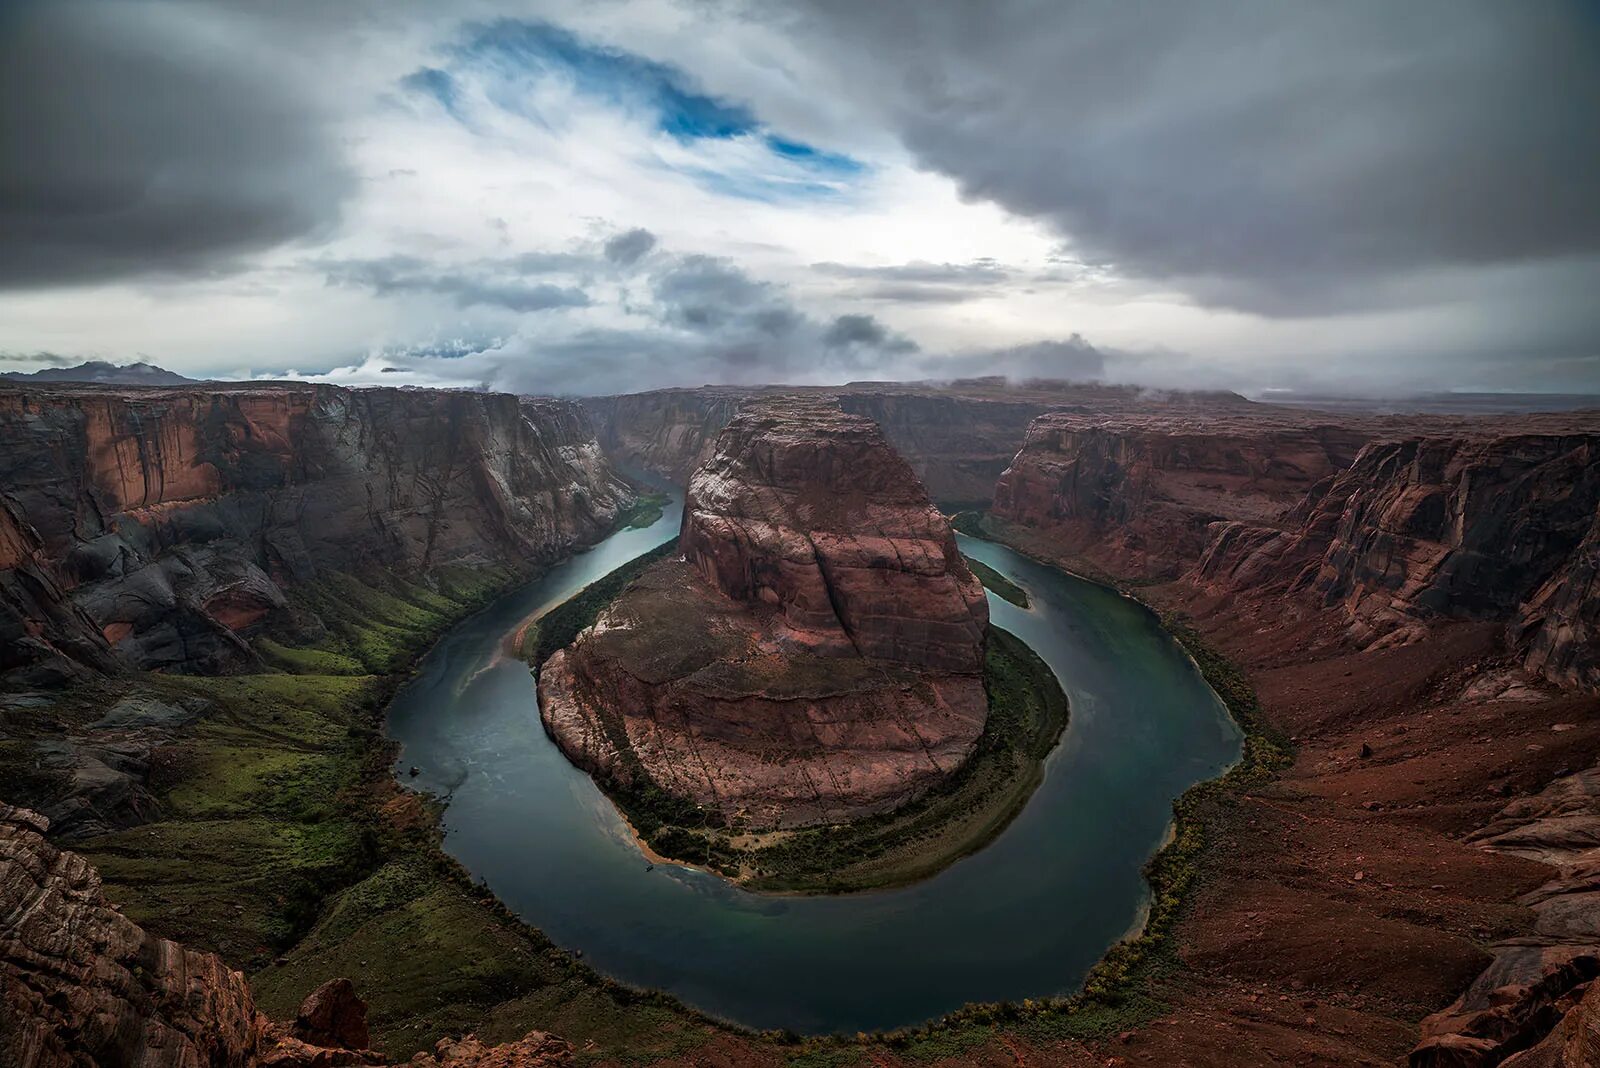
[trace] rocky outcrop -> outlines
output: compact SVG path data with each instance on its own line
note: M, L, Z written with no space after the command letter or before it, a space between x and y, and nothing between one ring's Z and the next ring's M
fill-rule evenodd
M876 424L817 401L758 405L737 418L722 432L715 455L692 476L687 490L681 544L685 556L707 582L735 601L775 606L786 642L827 655L851 655L965 673L981 671L987 609L982 587L963 563L948 523Z
M1578 549L1600 516L1600 434L1502 436L1488 439L1420 438L1371 444L1331 490L1318 511L1339 507L1339 519L1313 585L1325 603L1340 605L1352 621L1353 636L1363 641L1435 616L1475 619L1510 619L1555 579L1546 599L1559 614L1570 598L1562 594ZM1576 652L1553 633L1560 623L1550 620L1544 660L1570 664Z
M1194 576L1199 583L1233 592L1300 591L1346 619L1348 639L1360 647L1420 640L1439 619L1504 621L1510 642L1530 669L1566 687L1600 687L1600 642L1596 642L1600 549L1600 434L1552 433L1504 436L1412 438L1371 443L1348 469L1317 488L1275 525L1240 523L1218 526Z
M1538 861L1554 868L1556 877L1519 898L1536 916L1533 933L1491 946L1495 962L1448 1008L1423 1022L1422 1039L1410 1058L1413 1066L1521 1064L1592 1064L1600 1061L1559 1059L1574 1053L1600 1053L1600 1026L1592 996L1586 996L1600 972L1600 770L1599 766L1555 779L1539 793L1511 801L1488 824L1468 835L1466 840L1488 850ZM1508 1055L1529 1051L1507 1062Z
M586 413L574 403L477 393L291 385L230 387L218 385L172 390L118 390L98 387L0 388L0 636L7 636L0 666L13 684L43 684L115 661L142 668L215 673L253 664L248 638L259 626L284 614L286 588L330 571L385 567L418 577L447 564L535 565L601 536L630 495L603 458Z
M1024 446L996 485L993 515L1041 531L1055 551L1078 555L1116 574L1148 579L1182 579L1211 593L1259 597L1295 595L1339 613L1355 646L1416 641L1435 619L1499 620L1531 669L1564 686L1600 687L1600 434L1583 429L1583 415L1530 419L1539 432L1503 434L1499 423L1441 418L1436 436L1397 436L1395 419L1358 419L1336 426L1313 413L1217 416L1158 414L1087 415L1062 411L1036 418Z
M1261 524L1274 522L1320 482L1349 465L1367 438L1364 431L1291 416L1222 417L1196 414L1109 415L1056 412L1039 417L1029 428L1025 443L996 485L992 512L1001 519L1046 530L1057 545L1070 552L1089 552L1121 573L1170 579L1195 564L1207 548L1212 524L1229 521Z
M577 641L542 665L539 684L541 712L548 730L573 761L603 778L634 786L641 779L750 827L784 827L844 819L897 806L957 768L973 750L987 714L981 673L987 609L982 588L962 561L948 526L876 425L817 402L787 401L753 406L723 430L715 456L691 478L680 545L684 559L659 562L628 588Z
M57 849L45 839L49 821L30 811L0 805L0 1062L11 1068L324 1068L386 1064L382 1055L369 1049L365 1009L348 979L332 979L308 997L292 1025L274 1023L257 1010L247 980L214 954L193 951L144 931L104 899L98 874L81 856ZM538 1031L517 1042L490 1047L471 1037L441 1041L435 1054L420 1054L408 1063L425 1068L550 1068L573 1062L568 1043Z

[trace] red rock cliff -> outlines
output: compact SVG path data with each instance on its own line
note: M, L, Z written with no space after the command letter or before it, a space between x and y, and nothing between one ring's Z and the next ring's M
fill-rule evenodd
M9 638L1 667L25 682L49 681L113 655L134 666L189 671L223 671L251 660L242 634L284 606L283 588L331 570L385 567L420 575L439 565L492 563L525 566L551 559L604 533L630 492L610 473L585 412L573 403L458 392L288 385L136 390L96 387L0 388L0 478L5 504L0 550L0 635Z
M1209 540L1208 526L1222 519L1270 522L1289 508L1319 481L1349 465L1366 439L1363 431L1291 417L1178 415L1107 415L1058 412L1034 420L1023 446L996 486L992 512L1003 519L1046 530L1063 548L1073 552L1090 551L1119 571L1149 577L1173 577L1198 559Z
M721 434L716 454L692 476L687 490L681 548L704 579L732 599L776 605L789 638L806 648L961 672L981 671L987 610L983 589L963 562L950 529L907 464L890 446L877 424L815 401L755 406L733 420Z
M293 1023L276 1024L258 1011L245 976L218 957L149 934L104 899L98 874L81 856L58 849L46 840L47 821L32 812L0 804L0 1063L12 1068L331 1068L343 1065L383 1065L387 1060L367 1046L366 1009L348 980L332 980L310 995ZM518 1042L488 1048L473 1038L440 1042L437 1054L420 1054L409 1063L415 1068L503 1068L571 1065L572 1049L561 1040L536 1031Z
M908 462L936 502L967 507L988 503L999 477L1023 443L1031 419L1047 411L1106 412L1145 411L1248 411L1258 407L1231 393L1152 392L1126 387L1044 381L1012 386L1000 378L947 383L855 383L841 387L795 387L674 389L584 400L599 426L602 445L621 463L635 465L682 482L714 453L718 435L744 401L796 395L835 403L846 413L864 416L878 423L897 452Z
M632 785L643 775L669 792L759 829L840 820L897 806L951 772L972 753L987 714L981 671L987 608L981 587L962 562L947 524L875 424L813 401L753 407L723 430L715 456L691 479L681 542L686 559L658 562L622 594L577 641L542 665L538 690L544 723L569 757L594 774Z

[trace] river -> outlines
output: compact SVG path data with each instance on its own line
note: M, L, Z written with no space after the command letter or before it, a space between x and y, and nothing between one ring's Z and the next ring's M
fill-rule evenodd
M930 879L905 889L836 897L771 897L746 893L707 873L662 864L649 868L611 804L548 740L541 725L527 665L504 656L507 636L522 622L678 532L682 496L648 529L622 531L499 600L446 633L390 707L388 730L403 746L396 770L409 785L448 796L444 847L520 916L602 972L632 985L660 988L705 1011L754 1028L787 1028L804 1033L851 1032L919 1023L971 1002L1071 993L1106 949L1140 923L1148 895L1141 868L1165 838L1173 800L1191 785L1219 774L1239 756L1240 733L1190 661L1147 610L1110 590L1063 574L991 542L961 536L961 548L1027 589L1033 606L1024 611L990 595L992 621L1024 639L1056 673L1071 702L1070 724L1047 764L1045 779L1022 813L993 843Z

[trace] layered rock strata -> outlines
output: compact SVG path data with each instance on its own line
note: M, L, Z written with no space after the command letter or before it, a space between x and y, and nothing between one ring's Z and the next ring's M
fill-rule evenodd
M112 665L215 673L253 665L249 635L285 613L285 589L332 571L385 567L416 576L452 563L524 567L552 559L603 534L631 494L604 460L586 412L574 403L478 393L288 385L231 387L210 385L170 390L122 390L100 387L0 388L0 672L20 686L48 683Z
M985 506L999 477L1023 443L1030 421L1048 411L1104 412L1167 411L1249 412L1259 407L1234 394L1149 391L1127 387L1053 381L1014 384L998 377L942 383L854 383L841 387L796 387L675 389L584 400L598 424L602 444L618 460L682 482L713 454L719 434L744 401L794 396L836 403L846 413L864 416L879 424L893 447L907 460L934 500L948 506Z
M1421 640L1436 620L1459 619L1505 622L1510 644L1522 654L1528 667L1559 684L1593 689L1600 685L1600 645L1594 632L1600 608L1594 595L1600 560L1600 433L1555 433L1481 437L1414 438L1370 443L1350 467L1306 497L1276 526L1241 523L1218 526L1195 574L1197 582L1240 592L1276 590L1304 593L1345 618L1348 638L1358 646Z
M45 839L49 821L27 810L0 805L0 1062L13 1068L326 1068L388 1063L382 1055L367 1048L366 1008L348 979L332 979L308 997L292 1024L276 1023L258 1011L244 974L229 968L222 959L149 934L104 899L98 874L81 856L57 849ZM419 1068L551 1068L572 1063L572 1049L561 1040L537 1031L516 1042L490 1048L472 1037L442 1041L435 1054L420 1054L409 1063Z
M963 563L948 525L876 424L821 402L791 400L751 405L724 429L713 457L690 480L680 541L683 557L656 564L603 612L593 627L543 665L538 688L545 725L572 760L599 776L628 784L643 777L728 819L763 828L842 820L895 807L949 774L969 756L987 717L982 676L987 607L981 586Z
M1123 573L1171 579L1201 556L1209 539L1209 526L1220 521L1268 522L1277 518L1321 481L1350 465L1366 440L1364 431L1295 417L1222 418L1200 414L1111 415L1056 412L1034 420L1021 449L996 484L992 511L1000 518L1049 531L1053 541L1069 552L1092 549Z

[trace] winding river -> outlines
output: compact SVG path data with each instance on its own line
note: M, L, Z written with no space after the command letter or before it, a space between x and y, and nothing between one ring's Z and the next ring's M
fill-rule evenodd
M404 747L396 769L410 785L448 796L445 848L520 916L606 974L631 984L662 989L707 1012L750 1026L816 1033L888 1028L925 1021L969 1002L1071 993L1106 949L1140 924L1148 892L1140 871L1168 831L1171 801L1191 785L1219 773L1237 758L1241 737L1219 700L1150 613L1109 590L1062 574L988 541L961 537L961 548L1026 588L1034 605L1026 612L990 595L991 618L1032 646L1058 675L1071 701L1071 722L1028 806L994 843L931 879L905 889L839 897L771 897L748 894L709 874L668 865L649 868L614 809L587 777L569 764L542 731L528 668L503 653L508 635L522 622L678 532L682 500L676 494L659 521L647 529L621 531L461 623L439 642L391 705L388 730Z

